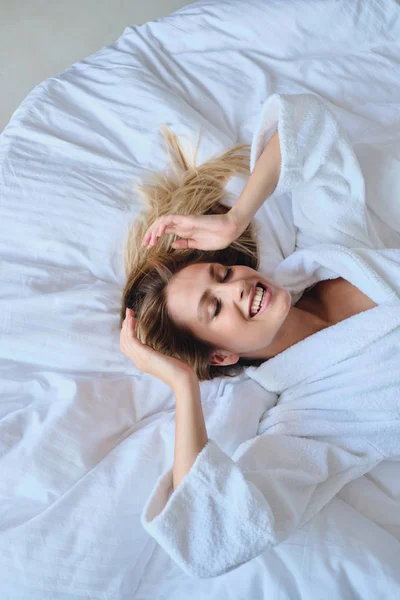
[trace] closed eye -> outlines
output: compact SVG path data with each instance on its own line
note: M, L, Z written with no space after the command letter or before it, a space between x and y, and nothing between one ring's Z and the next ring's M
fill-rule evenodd
M218 299L217 298L216 305L216 309L214 315L214 317L218 316L218 315L221 311L222 305L221 301ZM226 282L231 276L232 272L232 268L228 267L227 270L222 282Z

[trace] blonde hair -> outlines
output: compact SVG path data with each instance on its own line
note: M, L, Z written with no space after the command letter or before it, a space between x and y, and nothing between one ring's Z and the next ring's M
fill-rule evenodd
M245 265L257 270L259 263L258 247L254 235L254 226L251 222L244 232L226 249L214 251L206 251L191 249L184 250L171 248L171 244L177 239L177 235L165 235L159 238L157 245L152 247L142 247L141 243L146 231L158 217L168 214L221 214L229 211L230 207L222 202L226 193L224 187L232 175L249 175L249 145L238 145L196 167L196 160L200 137L191 164L186 158L176 135L167 127L162 127L162 131L174 176L155 174L149 183L137 186L137 190L147 205L147 210L139 216L129 230L124 253L125 271L127 279L122 295L120 322L121 328L125 315L126 306L134 310L136 323L136 334L139 340L160 352L180 359L194 367L200 381L220 376L234 376L240 373L245 366L262 364L263 360L241 359L235 365L213 366L208 362L214 347L193 335L187 327L177 326L167 313L166 288L173 275L188 265L203 262L217 262L226 266Z

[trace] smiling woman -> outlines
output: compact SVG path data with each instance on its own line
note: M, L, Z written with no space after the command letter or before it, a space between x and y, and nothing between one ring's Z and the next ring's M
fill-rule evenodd
M126 268L128 279L123 296L121 324L127 307L132 308L137 318L136 334L139 340L159 352L179 359L193 368L200 381L220 376L236 376L247 366L258 366L302 339L328 326L311 302L303 309L293 306L290 292L270 281L257 271L259 259L252 229L252 217L267 197L275 190L280 176L281 157L278 131L274 133L264 149L239 198L232 209L222 204L224 186L231 175L247 172L245 146L238 146L196 168L190 168L177 139L168 129L163 129L168 151L172 150L172 166L176 161L181 170L181 180L177 183L171 179L158 177L155 185L141 186L140 190L152 209L130 232L126 252ZM167 239L168 234L182 238Z
M247 301L246 316L248 312L249 292L252 282L262 280L257 271L259 262L258 251L251 221L244 227L233 226L227 217L231 209L222 202L225 195L224 187L231 176L249 174L249 145L239 145L197 167L189 165L176 136L165 127L163 133L175 176L156 175L153 183L138 188L150 209L129 232L125 255L127 282L124 289L120 319L121 327L125 316L126 307L132 308L135 314L137 339L159 352L179 359L193 367L200 381L220 376L236 376L245 366L261 364L265 358L239 357L238 353L217 343L218 331L222 333L229 314L236 315L236 323L239 318L239 305L232 295L229 302L227 294L237 290L242 296L240 307ZM201 250L183 245L173 232L180 224L180 219L201 219L202 214L207 221L207 236L214 225L215 236L226 234L222 248L215 250ZM168 223L163 227L162 220L168 217ZM227 342L230 335L228 329L225 333ZM185 226L189 232L191 224L186 222ZM220 325L218 330L214 325L218 321ZM200 320L197 314L200 307Z

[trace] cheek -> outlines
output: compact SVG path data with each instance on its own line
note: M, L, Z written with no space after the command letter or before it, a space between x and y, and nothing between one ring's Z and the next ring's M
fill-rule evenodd
M242 316L237 314L237 312L232 310L233 311L226 311L223 317L220 321L218 325L218 333L223 337L227 337L231 338L234 336L241 335L245 333L249 323L244 321Z

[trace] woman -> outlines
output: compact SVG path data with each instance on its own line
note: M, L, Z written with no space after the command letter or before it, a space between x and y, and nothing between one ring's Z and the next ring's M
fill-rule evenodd
M176 426L174 467L161 476L144 510L141 523L186 572L203 577L219 575L255 557L269 546L280 542L313 517L345 484L369 471L383 460L400 456L399 414L400 410L400 244L392 249L385 247L385 234L390 225L377 216L373 220L365 204L363 176L351 145L332 113L318 98L310 94L274 95L265 102L253 141L250 178L233 208L217 215L203 214L217 205L219 212L225 210L214 199L190 216L167 210L146 229L144 222L134 234L143 238L142 252L165 242L158 255L139 257L124 292L120 349L141 369L161 379L173 389L176 400ZM235 373L231 365L253 365L247 373L275 397L266 416L263 433L238 449L232 460L208 437L201 407L199 381L219 375ZM257 260L246 264L246 253L256 258L251 248L251 219L267 197L292 192L294 222L297 228L296 249L268 278L257 272ZM187 251L163 256L167 250L164 233L180 236L171 247ZM400 222L393 224L391 241L400 233ZM221 183L239 167L221 172ZM133 253L127 254L127 265L132 264ZM128 305L135 307L138 323ZM204 185L199 197L208 195ZM231 244L231 252L222 253Z

